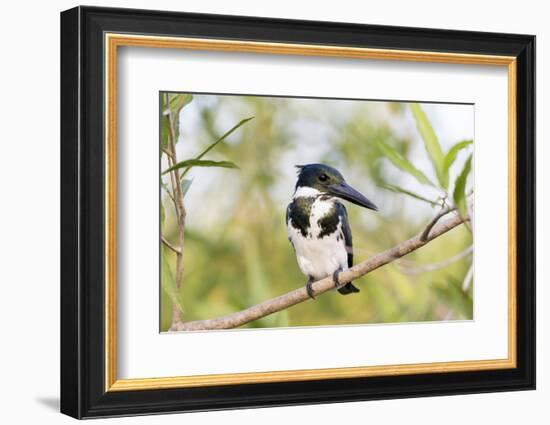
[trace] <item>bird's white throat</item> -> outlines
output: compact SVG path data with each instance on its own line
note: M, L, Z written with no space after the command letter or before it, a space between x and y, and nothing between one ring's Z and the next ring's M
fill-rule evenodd
M311 187L301 186L296 188L293 198L294 199L302 197L316 197L322 194L320 191Z

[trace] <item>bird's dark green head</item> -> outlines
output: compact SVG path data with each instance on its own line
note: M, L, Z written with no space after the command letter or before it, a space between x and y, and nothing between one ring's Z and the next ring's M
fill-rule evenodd
M298 179L296 184L296 188L301 187L307 187L315 189L321 192L327 192L328 186L332 184L339 184L345 181L344 178L340 172L334 168L324 164L308 164L306 165L297 165L298 173Z
M331 196L340 198L372 210L377 210L377 207L363 195L348 184L341 173L334 168L324 164L309 164L305 165L300 165L296 166L298 170L298 179L296 185L296 193L306 193Z

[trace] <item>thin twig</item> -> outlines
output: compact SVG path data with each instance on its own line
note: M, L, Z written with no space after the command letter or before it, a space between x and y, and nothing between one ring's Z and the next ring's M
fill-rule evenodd
M469 268L467 273L464 279L462 286L462 291L465 292L468 290L473 279L473 263L472 263Z
M435 225L442 217L455 210L457 209L455 208L443 208L438 215L437 214L427 226L421 235L421 240L425 242L428 238L430 232Z
M398 260L395 262L401 272L407 275L415 275L440 269L449 266L449 265L462 259L473 252L473 245L471 245L461 252L453 256L441 261L437 263L428 264L420 265L416 265L412 262L406 262L403 260Z
M164 244L169 248L176 253L176 254L181 255L181 249L177 247L171 243L163 236L161 236L161 239Z
M248 308L244 310L213 319L185 322L172 323L170 331L190 331L235 328L311 299L304 286L292 291ZM430 233L426 239L422 239L423 233L418 235L364 261L347 270L340 273L339 282L343 284L359 278L425 245L429 242L463 223L464 219L457 214L444 222L435 224L432 228ZM315 282L311 285L316 296L335 288L332 276Z
M164 147L160 148L162 149L163 153L167 155L168 157L173 158L171 152L167 149Z

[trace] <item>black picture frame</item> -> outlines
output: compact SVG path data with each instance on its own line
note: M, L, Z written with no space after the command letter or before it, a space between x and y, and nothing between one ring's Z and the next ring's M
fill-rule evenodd
M76 418L81 418L306 404L535 389L535 37L530 35L490 33L276 19L123 9L77 7L61 13L61 333L61 412ZM517 367L512 369L339 379L131 391L105 392L104 287L105 254L104 183L105 170L104 157L104 36L105 32L134 33L172 36L357 47L513 56L517 58L517 323Z

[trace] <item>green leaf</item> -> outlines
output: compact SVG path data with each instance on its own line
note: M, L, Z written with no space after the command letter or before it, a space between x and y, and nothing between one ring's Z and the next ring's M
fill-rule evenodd
M444 171L448 177L449 171L457 156L460 151L473 143L473 140L465 140L459 142L452 146L448 152L445 157L444 164Z
M163 93L161 96L161 110L162 112L160 120L161 143L164 148L167 145L171 137L170 133L169 118L170 114L173 122L174 135L175 139L173 143L177 143L179 138L179 116L181 109L193 100L193 96L190 94L171 94Z
M471 169L472 155L470 155L466 161L461 172L457 178L455 184L453 195L454 203L462 217L466 215L466 192L465 192L467 180L469 174Z
M160 118L160 135L161 145L164 149L164 147L168 146L170 135L169 121L167 116L163 115Z
M448 186L448 176L444 171L444 155L436 135L427 117L419 104L415 103L409 105L416 123L417 128L424 142L425 148L430 158L440 184L445 190Z
M180 112L182 108L188 104L193 100L193 96L190 94L177 94L171 99L170 103L170 107L172 111L172 115L174 123L174 128L175 138L174 143L178 143L179 139L180 129Z
M439 205L438 204L438 203L408 190L395 185L389 184L384 184L382 187L393 192L403 193L404 194L421 201L428 203L433 206Z
M194 158L198 160L203 157L217 145L223 141L231 134L236 130L247 122L253 119L255 117L250 117L242 120L230 129L219 138L211 144L203 151L199 155ZM184 171L181 176L183 178L187 174L191 167L190 167Z
M425 174L414 166L409 160L404 157L390 146L380 139L377 139L376 142L379 148L382 152L395 166L408 173L417 179L420 183L435 186L425 175Z
M170 108L174 117L178 117L179 114L182 108L188 104L193 100L193 96L190 94L175 94L170 100L169 105L170 103Z
M218 144L223 141L231 134L240 127L249 121L253 119L254 119L254 117L250 117L242 120L230 129L214 142L210 145L202 152L195 158L197 159L201 159L207 153L211 150Z
M162 188L169 194L170 194L170 191L168 186L161 178L160 183Z
M161 242L161 287L166 293L169 297L173 304L177 306L179 310L183 313L184 309L181 301L179 292L176 286L176 283L167 258L167 250Z
M162 172L163 175L171 171L182 168L186 167L189 169L193 167L217 167L238 169L239 167L235 164L229 161L218 161L208 160L192 159L188 159L190 160L185 160L178 163Z
M193 181L193 179L183 179L181 182L181 183L182 196L186 196L185 195L189 189Z
M162 112L167 108L168 100L168 94L162 92L160 95L160 120L159 124L160 130L160 135L161 147L166 147L168 144L170 135L169 132L169 123L168 116Z
M161 229L164 225L165 221L165 210L163 205L161 201L160 203L161 215Z

